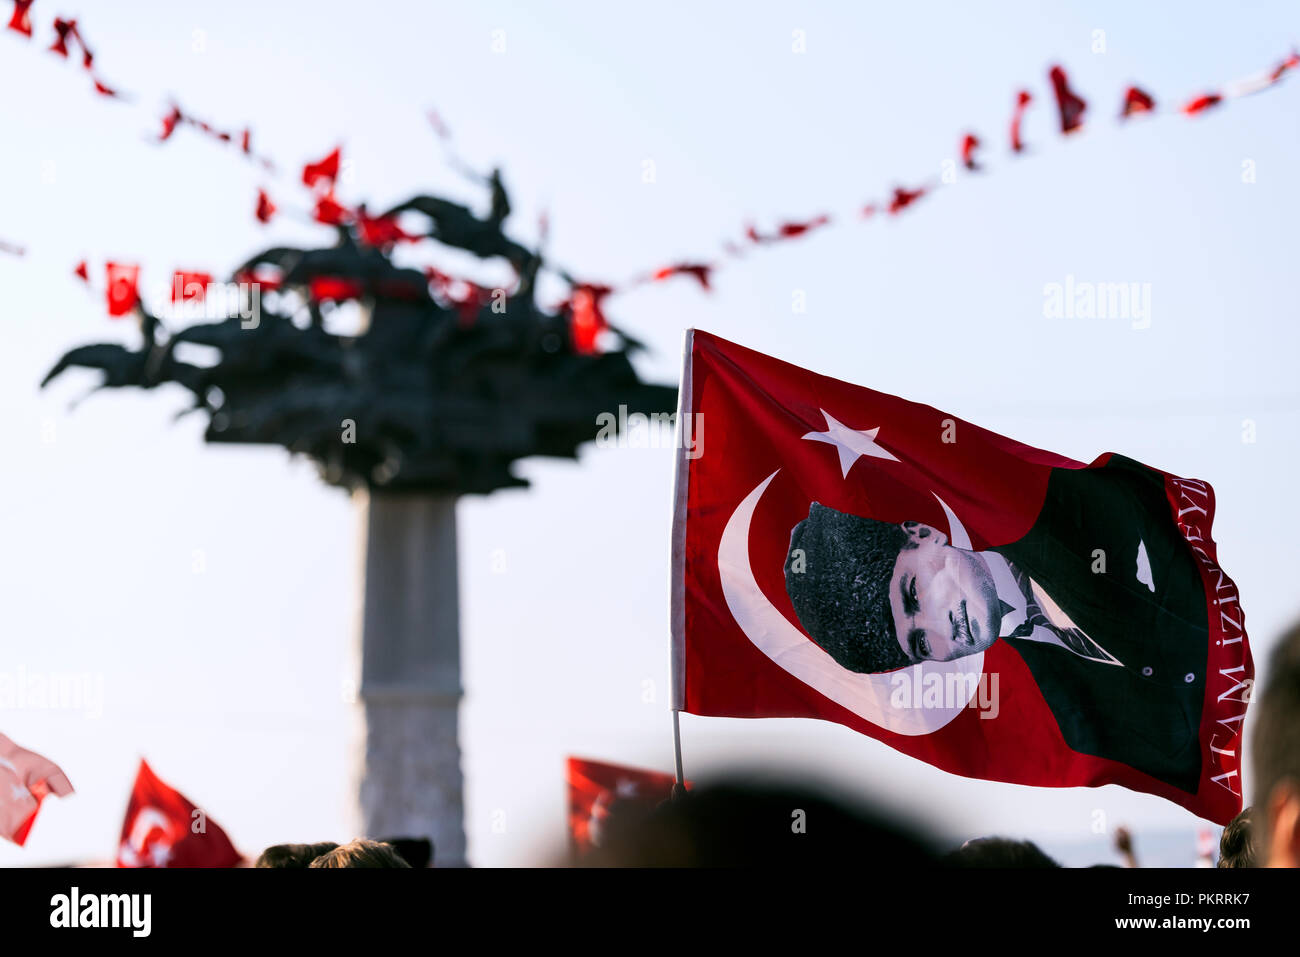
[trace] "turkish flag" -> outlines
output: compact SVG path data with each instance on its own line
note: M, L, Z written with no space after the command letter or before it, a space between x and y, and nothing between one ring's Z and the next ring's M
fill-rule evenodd
M673 707L703 716L818 718L838 722L951 773L1025 785L1067 787L1117 784L1164 797L1218 824L1240 811L1242 730L1253 666L1235 585L1219 566L1211 532L1215 501L1209 484L1174 476L1110 452L1087 465L1016 442L932 408L816 374L699 331L688 332L682 383L673 549Z
M139 301L138 283L140 270L139 265L108 262L106 266L106 300L109 317L118 318L129 314Z
M664 801L670 799L675 779L673 775L571 756L566 763L569 797L569 835L572 855L578 859L600 845L613 829L622 826L632 827Z
M129 801L121 835L117 859L117 867L136 868L233 867L240 863L241 857L223 830L183 795L159 779L142 758Z
M65 774L57 765L40 755L17 745L5 735L0 734L0 835L22 847L25 842L44 798L50 794L63 797L72 793L73 789Z

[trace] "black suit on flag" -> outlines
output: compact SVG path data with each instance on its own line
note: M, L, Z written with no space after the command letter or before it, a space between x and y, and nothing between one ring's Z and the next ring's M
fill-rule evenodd
M1102 467L1081 469L1053 468L1042 510L1030 531L1019 541L992 549L1034 580L1085 635L1120 663L1108 663L1056 645L1009 635L1006 639L1025 661L1071 750L1123 763L1186 792L1196 793L1202 769L1198 738L1205 689L1209 634L1205 591L1193 553L1175 523L1165 493L1163 476L1126 457L1114 455ZM1144 551L1150 572L1139 579L1139 551ZM1105 572L1094 572L1098 549L1104 556ZM1066 645L1086 647L1079 639L1067 635Z

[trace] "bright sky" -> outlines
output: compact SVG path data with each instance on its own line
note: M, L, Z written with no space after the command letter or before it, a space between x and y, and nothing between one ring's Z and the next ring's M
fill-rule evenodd
M60 763L78 793L46 803L25 849L0 844L0 865L112 857L138 757L207 810L249 854L281 841L343 840L349 789L349 684L358 607L357 509L280 450L203 446L198 417L171 422L182 394L101 393L69 412L95 376L71 377L40 394L38 380L68 346L133 336L70 276L78 259L141 261L146 284L180 267L226 271L264 244L330 240L325 229L253 221L256 187L298 203L291 181L266 180L236 154L185 130L162 148L149 144L167 96L220 126L253 125L255 142L293 172L342 141L353 171L342 196L380 206L416 191L448 191L482 203L447 166L424 113L436 105L470 163L503 163L522 238L548 209L554 253L582 276L613 281L680 258L710 257L746 223L833 212L844 224L730 264L709 296L686 278L612 300L612 317L653 346L640 371L663 382L676 379L681 329L696 326L821 372L933 405L1022 441L1086 461L1111 450L1216 487L1221 564L1238 582L1258 663L1299 609L1291 544L1300 529L1292 504L1300 410L1294 367L1300 336L1293 284L1300 189L1300 77L1193 121L1170 114L1120 129L1114 121L1126 85L1137 81L1165 106L1274 64L1300 39L1300 9L1288 4L998 4L801 4L391 3L163 3L40 0L37 45L0 33L0 239L29 245L26 258L0 257L6 347L0 351L0 393L9 463L0 504L0 673L88 675L102 708L0 710L0 731ZM465 699L462 730L470 859L481 866L534 863L564 840L563 758L571 753L669 770L667 600L671 451L587 448L580 463L525 462L532 490L464 500L459 508ZM800 720L743 721L682 717L688 776L753 765L841 782L963 837L1002 832L1052 842L1095 840L1094 823L1193 833L1198 820L1170 803L1116 788L1043 790L955 778L836 725ZM1044 288L1075 281L1150 283L1152 321L1044 318ZM855 222L858 205L939 173L968 128L985 139L988 175L964 177L897 221ZM131 105L100 100L81 71L44 52L54 13L76 13L107 81L139 95ZM1090 104L1085 132L1064 142L1054 134L1046 67L1059 59ZM1030 154L1009 160L1004 135L1015 90L1027 84L1040 98L1025 122ZM792 53L793 31L805 30L807 53Z

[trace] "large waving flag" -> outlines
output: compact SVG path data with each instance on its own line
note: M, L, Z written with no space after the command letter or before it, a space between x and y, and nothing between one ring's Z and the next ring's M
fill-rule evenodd
M44 798L50 794L62 797L72 793L73 789L67 777L57 765L40 755L17 745L5 735L0 734L0 835L22 847L25 842Z
M233 867L240 863L241 857L222 828L183 795L158 778L142 758L129 801L121 835L117 859L118 867L142 868Z
M1240 811L1242 731L1253 667L1235 585L1219 566L1210 532L1216 501L1208 483L1176 477L1112 453L1085 464L1025 446L932 408L819 375L698 331L688 332L682 385L673 556L674 707L694 714L739 717L812 717L835 721L954 774L1030 785L1066 787L1116 784L1163 796L1218 824Z

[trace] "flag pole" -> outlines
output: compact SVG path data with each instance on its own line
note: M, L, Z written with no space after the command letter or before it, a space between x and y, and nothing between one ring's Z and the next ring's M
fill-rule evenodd
M695 434L693 426L688 433L688 418L693 412L692 379L693 328L687 328L683 334L682 363L676 418L676 457L674 473L672 544L671 559L670 608L672 709L675 767L675 780L671 797L677 801L685 795L680 729L680 713L685 705L685 551L687 496L690 458L687 453L687 437Z
M685 791L680 732L679 709L672 708L675 760L675 781L672 791L672 799L676 800L684 797Z

